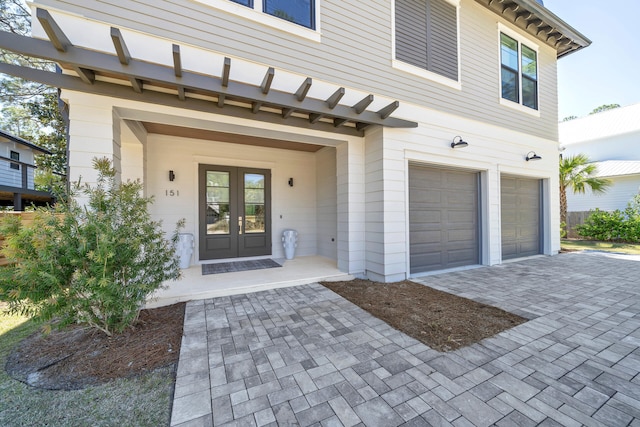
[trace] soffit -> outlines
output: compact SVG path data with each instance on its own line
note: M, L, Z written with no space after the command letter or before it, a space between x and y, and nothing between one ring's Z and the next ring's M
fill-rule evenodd
M390 116L400 106L397 100L376 111L367 109L375 98L370 94L351 106L340 103L346 91L344 87L337 87L323 99L306 96L314 82L310 77L302 78L298 89L292 93L271 89L276 70L268 67L260 85L231 80L230 73L233 65L231 58L224 58L222 69L215 74L196 73L183 68L180 45L172 44L173 67L132 57L119 29L112 27L110 35L116 54L93 50L73 45L47 10L37 8L36 16L46 33L49 40L41 40L0 31L0 48L29 56L56 62L63 73L55 73L7 64L0 62L0 72L61 88L153 103L293 126L359 136L363 136L366 128L375 125L398 128L417 127L417 123Z
M202 129L149 122L140 122L148 133L205 140L264 147L283 149L307 152L316 152L324 147L321 145L300 143L269 138L252 136Z
M475 0L493 12L550 46L556 49L558 58L574 52L590 45L591 41L564 21L535 0Z

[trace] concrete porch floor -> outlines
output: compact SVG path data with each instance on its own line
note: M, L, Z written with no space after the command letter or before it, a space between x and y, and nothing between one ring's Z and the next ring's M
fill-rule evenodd
M183 301L204 299L239 294L312 283L322 281L350 280L354 277L338 270L336 261L320 256L306 256L283 261L283 267L206 275L202 275L202 268L201 264L192 265L190 268L182 270L183 275L181 280L168 282L168 288L160 290L153 295L151 300L146 304L146 308L153 308L172 304Z

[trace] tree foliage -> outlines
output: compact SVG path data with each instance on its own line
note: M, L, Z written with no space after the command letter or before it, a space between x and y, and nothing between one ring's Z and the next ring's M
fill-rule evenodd
M638 194L628 203L626 209L609 212L596 209L590 213L584 224L577 227L578 233L584 237L601 241L627 242L632 243L640 243L640 194Z
M56 88L10 76L3 76L0 80L0 128L20 137L30 141L54 153L52 156L36 156L36 164L41 172L49 171L61 175L66 175L66 123L60 113L58 106L58 92ZM0 0L0 30L26 36L30 35L31 29L30 23L31 15L29 10L23 0ZM55 71L55 63L21 55L5 50L0 50L0 58L2 62L49 71Z
M69 197L61 197L55 208L37 208L33 224L23 225L18 217L10 216L3 220L0 231L5 236L6 245L2 252L12 264L0 270L0 299L9 302L10 311L30 315L44 321L56 319L60 327L73 323L84 324L100 330L109 335L122 331L136 320L143 304L152 293L161 287L163 281L177 279L180 274L175 248L181 223L177 225L170 242L165 239L160 223L151 219L148 208L153 199L141 197L142 186L141 181L117 183L115 170L107 159L94 159L94 167L100 172L96 186L75 184ZM86 201L86 205L79 205L78 198Z
M596 108L589 113L591 115L610 110L622 107L619 105L621 104L604 104Z
M577 119L578 117L574 115L570 115L572 116L568 116L562 119L562 122L565 122Z
M566 192L569 187L573 193L585 193L588 189L594 193L604 193L611 186L611 181L607 179L597 177L597 166L590 162L589 158L584 154L576 154L578 155L563 157L560 161L559 169L560 203L560 222L566 224L567 206Z

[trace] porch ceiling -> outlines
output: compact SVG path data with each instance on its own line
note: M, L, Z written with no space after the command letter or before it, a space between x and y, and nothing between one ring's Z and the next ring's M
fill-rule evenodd
M231 58L224 58L224 63L218 75L196 73L183 69L180 45L172 44L173 67L133 58L119 29L112 27L110 35L116 54L107 53L74 46L47 10L36 8L36 16L50 40L42 40L0 31L0 48L29 56L56 62L64 73L55 73L0 63L0 72L61 88L221 114L294 126L361 136L366 128L373 125L392 127L417 127L417 123L392 117L392 113L399 107L397 100L374 112L366 108L373 102L373 95L368 95L354 105L345 105L340 103L346 88L340 87L322 99L307 97L308 92L313 83L311 78L304 79L294 94L272 89L271 85L276 72L273 67L269 67L259 86L229 79L232 63Z
M590 45L591 41L583 35L550 11L536 0L475 0L495 13L505 18L518 27L531 34L546 44L556 48L558 58L576 51Z
M149 122L141 122L148 133L158 134L172 136L224 142L236 144L248 145L291 150L307 152L316 152L325 146L320 145L294 142L269 138L252 136L202 129L193 128L164 124Z

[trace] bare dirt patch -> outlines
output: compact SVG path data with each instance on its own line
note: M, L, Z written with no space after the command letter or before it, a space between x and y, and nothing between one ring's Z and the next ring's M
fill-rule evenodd
M23 340L8 356L5 369L11 377L38 388L72 390L107 382L113 379L131 377L174 365L178 360L183 329L185 303L180 303L160 308L142 310L138 321L131 327L120 334L109 337L101 331L75 326L53 331L48 336L38 332Z
M322 282L321 284L377 317L383 320L396 329L439 351L449 351L470 345L528 321L521 317L497 308L444 292L410 281L405 281L388 284L359 279L350 281L334 282Z

